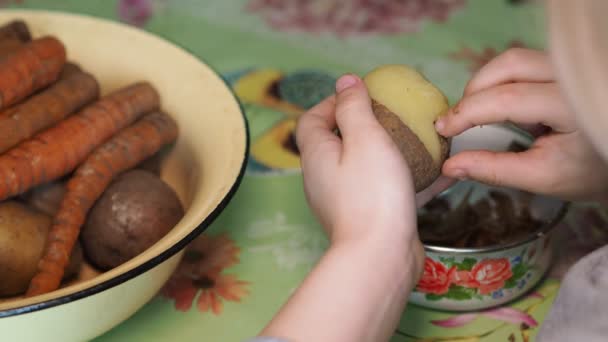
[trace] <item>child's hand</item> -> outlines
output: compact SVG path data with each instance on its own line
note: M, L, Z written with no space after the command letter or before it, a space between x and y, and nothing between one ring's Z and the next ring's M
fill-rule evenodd
M454 136L474 126L508 121L517 124L537 137L531 149L522 153L479 151L463 151L447 160L443 167L444 175L457 178L468 178L495 185L514 187L533 192L553 195L568 199L601 199L608 189L608 174L606 166L579 130L574 117L562 96L553 75L553 71L547 56L540 52L521 49L512 49L497 57L481 69L469 83L460 102L441 120L436 123L437 131L447 137Z
M264 330L261 335L301 341L387 341L393 333L405 306L408 297L422 273L424 254L416 229L416 201L413 184L408 166L388 134L375 118L366 88L359 77L349 75L341 78L336 85L337 95L326 100L302 116L298 124L297 139L300 151L306 192L310 205L328 232L331 240L331 246L297 290ZM418 199L420 204L450 183L443 178ZM340 131L342 140L334 132L336 126ZM310 329L316 325L324 325L324 329Z
M420 247L416 226L416 200L409 168L397 147L375 117L371 109L371 103L364 83L356 76L346 75L337 82L337 95L327 99L303 115L298 123L297 140L301 155L306 195L310 205L328 232L333 243L370 239L377 242L392 244L396 242L416 245L416 250ZM444 178L419 196L419 202L429 200L432 195L447 187L450 182ZM333 132L336 127L340 129L341 139Z

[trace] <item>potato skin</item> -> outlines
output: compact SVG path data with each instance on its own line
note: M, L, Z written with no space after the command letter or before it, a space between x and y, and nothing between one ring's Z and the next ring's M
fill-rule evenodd
M375 115L378 120L388 133L399 149L411 170L412 175L416 192L420 192L428 187L440 176L443 163L449 155L450 149L450 145L449 140L444 137L440 136L441 158L440 162L436 163L427 151L425 146L418 138L401 120L398 116L376 101L372 99L372 108Z
M107 270L120 265L141 253L165 236L179 221L182 217L184 212L180 202L174 191L158 177L148 171L134 170L125 173L117 178L106 190L91 210L81 233L81 239L86 256L94 265L103 270Z
M61 182L51 182L34 188L22 196L23 200L31 207L40 211L48 215L54 216L58 211L65 192L65 184Z

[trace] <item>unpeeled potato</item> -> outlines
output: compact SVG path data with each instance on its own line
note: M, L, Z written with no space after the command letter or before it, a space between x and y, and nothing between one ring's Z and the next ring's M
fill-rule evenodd
M423 190L432 184L440 176L442 164L449 155L449 141L437 133L434 127L434 122L448 110L448 101L441 91L432 84L421 74L412 68L404 65L385 65L375 69L364 77L364 81L368 89L372 102L373 110L379 122L387 131L407 162L411 170L416 192Z
M42 255L52 220L49 216L15 201L0 202L0 296L18 295L26 291L30 281L36 272L38 263ZM78 244L74 249L70 263L66 271L66 278L78 273L82 259L82 252Z
M101 270L108 270L124 263L143 252L162 238L177 224L184 214L183 208L179 199L173 189L160 178L152 173L142 170L131 170L119 176L105 191L90 211L81 233L81 237L84 251L89 261Z

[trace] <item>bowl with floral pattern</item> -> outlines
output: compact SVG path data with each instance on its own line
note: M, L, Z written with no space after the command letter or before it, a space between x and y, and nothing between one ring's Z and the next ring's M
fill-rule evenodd
M520 297L533 288L543 277L549 269L553 256L553 232L566 213L568 204L558 199L517 190L486 185L472 181L461 181L435 198L434 213L426 206L419 210L419 229L426 253L423 273L409 300L415 304L429 308L450 311L468 311L485 309L501 305ZM495 151L513 150L514 146L525 150L533 140L526 133L510 126L498 125L473 128L452 141L452 154L465 150L489 149ZM442 215L444 222L438 219ZM430 233L423 229L432 229Z

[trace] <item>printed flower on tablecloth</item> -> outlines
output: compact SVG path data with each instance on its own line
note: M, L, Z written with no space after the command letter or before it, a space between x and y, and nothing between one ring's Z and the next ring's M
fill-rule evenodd
M464 45L459 51L449 54L449 58L453 60L460 61L464 61L469 63L469 70L473 73L477 72L482 67L502 52L492 47L487 47L480 51L476 51ZM512 48L525 47L524 43L515 39L508 44L507 49Z
M132 25L140 27L145 25L154 13L154 4L152 0L119 0L117 6L117 13L119 18L123 21Z
M529 294L522 300L512 306L505 306L474 312L459 313L453 314L435 312L429 323L437 327L443 328L440 336L430 336L425 329L425 336L418 336L417 331L413 333L400 331L402 335L417 341L491 341L498 340L503 341L500 336L504 336L505 327L513 326L508 330L512 331L507 341L529 341L531 329L537 329L540 325L539 319L544 316L537 311L540 304L553 300L559 289L559 283L550 281L539 286L536 291ZM465 331L460 329L474 322L480 317L497 321L498 324L478 324L474 327L467 327ZM463 267L468 266L461 263L454 263ZM521 339L516 339L515 335L521 335ZM457 329L452 335L451 329Z
M25 1L23 0L0 0L0 6L3 7L8 6L12 4L21 4Z
M251 148L247 168L247 173L254 174L292 173L300 171L300 155L295 139L295 129L298 116L335 92L336 77L327 71L307 68L288 71L265 67L263 68L248 68L225 73L224 77L228 82L243 105L250 124L251 138Z
M195 302L199 311L204 312L211 311L217 315L221 314L223 307L223 301L239 302L248 295L248 282L240 280L234 275L221 273L226 269L238 263L240 250L233 241L225 234L215 236L203 235L192 242L187 248L183 259L176 271L161 291L161 296L175 301L175 308L180 311L189 311Z
M506 0L509 4L514 5L519 5L528 4L532 3L539 2L538 0Z
M360 34L389 34L408 33L417 31L424 20L431 20L437 22L445 22L452 12L463 7L467 0L405 0L383 1L351 0L250 0L247 7L248 11L259 14L272 28L280 30L296 30L315 33L328 32L342 36Z

